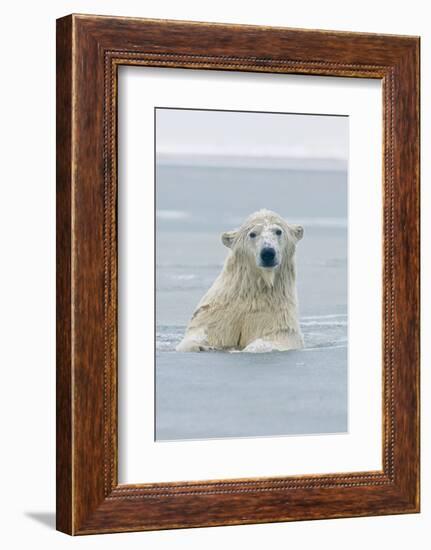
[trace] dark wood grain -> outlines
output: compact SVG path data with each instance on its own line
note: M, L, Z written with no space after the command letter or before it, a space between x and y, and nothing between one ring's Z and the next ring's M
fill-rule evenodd
M57 22L57 85L56 89L57 113L56 143L57 151L56 174L56 209L57 213L56 226L56 255L57 267L56 294L56 340L57 344L56 409L56 436L57 440L56 453L57 472L56 481L56 519L57 529L69 533L73 532L72 521L73 498L72 493L72 353L71 341L72 337L71 311L72 307L71 270L72 253L71 246L72 222L71 184L72 178L72 132L71 117L72 95L72 38L70 20L62 19Z
M292 29L73 15L58 20L57 57L57 488L57 529L72 534L201 526L417 512L419 508L419 76L419 39L414 37L299 30ZM382 80L384 109L384 169L382 190L384 198L383 327L383 471L269 478L130 485L118 485L117 466L117 163L117 67L122 64L256 72L376 78Z

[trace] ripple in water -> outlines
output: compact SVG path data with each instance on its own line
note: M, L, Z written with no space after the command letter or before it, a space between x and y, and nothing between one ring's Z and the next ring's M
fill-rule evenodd
M312 316L303 317L300 322L305 344L303 351L308 351L318 349L324 349L343 348L347 347L347 314L328 314L330 315ZM185 326L172 326L158 325L156 335L156 352L173 352L183 336L186 328Z

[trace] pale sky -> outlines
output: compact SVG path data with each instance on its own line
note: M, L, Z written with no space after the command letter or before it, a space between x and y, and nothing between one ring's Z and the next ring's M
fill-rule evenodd
M349 144L348 134L349 130L349 117L238 112L165 109L158 108L156 112L156 143L158 154L179 155L208 155L274 157L295 158L334 159L347 161Z

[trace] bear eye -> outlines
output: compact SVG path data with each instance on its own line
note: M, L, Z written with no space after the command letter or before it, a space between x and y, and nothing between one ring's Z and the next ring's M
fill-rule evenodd
M281 229L278 229L275 231L276 235L280 236L282 233Z
M249 237L253 239L254 238L256 237L256 233L254 232L250 232L249 235Z

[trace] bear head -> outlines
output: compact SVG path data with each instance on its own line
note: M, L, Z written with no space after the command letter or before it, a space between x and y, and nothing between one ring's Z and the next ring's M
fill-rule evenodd
M264 209L250 215L238 229L222 233L222 242L239 259L247 262L252 266L264 271L273 271L289 263L295 252L297 242L303 237L303 227L295 224L290 224L277 213Z

